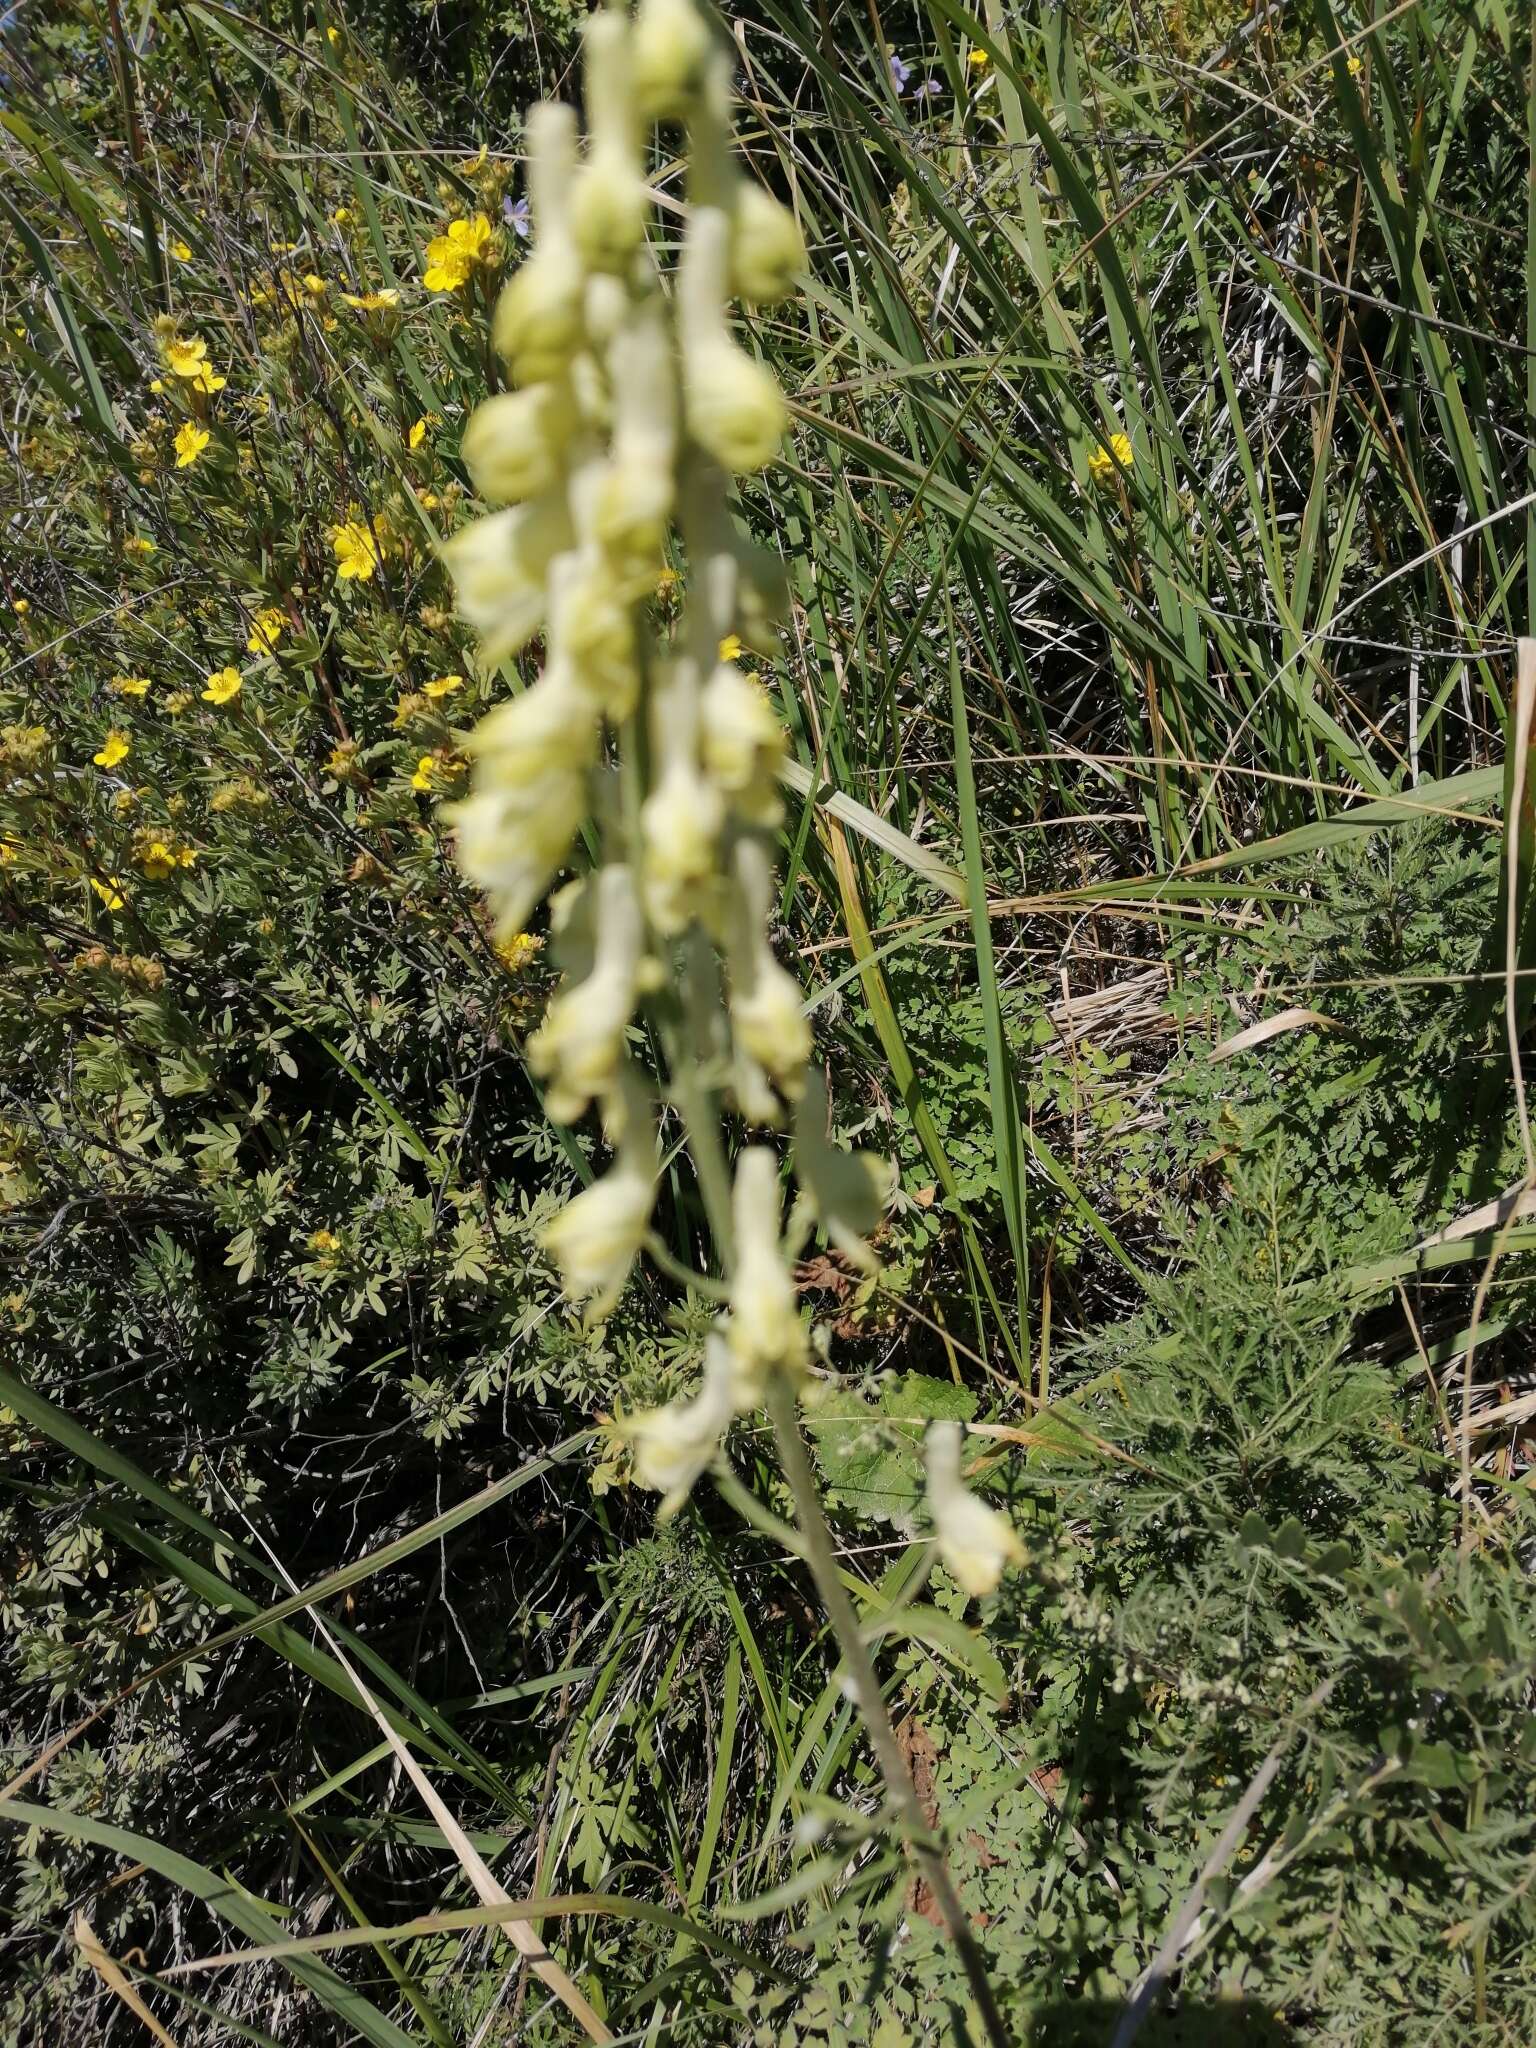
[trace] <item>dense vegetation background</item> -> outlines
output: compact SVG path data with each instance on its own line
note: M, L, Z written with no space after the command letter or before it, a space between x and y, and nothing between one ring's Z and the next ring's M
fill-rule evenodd
M819 5L740 5L741 144L808 233L806 291L752 331L795 401L795 440L741 509L790 570L794 623L765 669L802 767L785 831L780 950L803 974L839 1132L896 1160L877 1284L820 1248L800 1276L831 1337L816 1452L903 1744L1021 2042L1520 2043L1536 2038L1529 1192L1536 1175L1510 1075L1533 965L1515 642L1536 628L1534 60L1526 11L1489 0L1385 5ZM13 9L0 39L0 279L9 493L0 631L0 1624L0 2040L207 2042L570 2042L580 2035L484 1920L214 1972L164 1973L230 1946L388 1926L475 1903L361 1694L403 1734L508 1892L564 1898L541 1934L622 2040L829 2044L979 2039L962 1971L904 1860L800 1565L710 1489L659 1529L614 1418L693 1382L709 1307L651 1272L595 1330L564 1306L534 1238L592 1149L547 1123L521 1050L552 982L538 929L498 953L435 815L462 770L455 739L504 684L478 667L432 545L467 513L458 434L489 379L488 305L522 252L521 109L570 85L579 7L57 5ZM937 1413L979 1424L1029 1560L996 1597L968 1603L924 1543L917 1438ZM496 235L454 289L427 290L428 243L483 209ZM761 1436L732 1437L737 1486L773 1511L781 1482ZM699 1207L679 1172L666 1213L681 1258L699 1254Z

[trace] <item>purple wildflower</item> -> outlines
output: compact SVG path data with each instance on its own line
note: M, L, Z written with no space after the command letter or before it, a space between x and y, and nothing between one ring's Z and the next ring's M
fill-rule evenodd
M896 92L899 96L905 92L911 75L911 67L892 51L888 59L891 81Z
M530 233L530 213L529 200L525 194L514 202L509 196L503 200L503 214L505 222L511 227L519 238L526 240Z

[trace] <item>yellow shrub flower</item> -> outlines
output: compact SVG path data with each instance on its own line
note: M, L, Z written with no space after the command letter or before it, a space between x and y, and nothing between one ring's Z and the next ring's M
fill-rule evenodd
M227 379L214 372L211 365L204 363L191 381L191 390L206 395L211 395L227 387Z
M1348 73L1351 77L1359 77L1363 71L1364 67L1363 61L1357 54L1351 54L1346 61L1346 66Z
M130 753L130 741L128 735L114 727L107 732L101 748L93 757L94 764L106 770L116 767Z
M322 1228L312 1232L307 1241L308 1249L324 1262L330 1263L341 1248L341 1240L329 1230Z
M978 48L969 51L966 62L969 68L978 73L983 72L989 67L992 61L988 52Z
M200 337L185 338L173 336L165 342L163 352L166 367L176 376L186 379L195 379L203 372L207 359L207 345Z
M176 465L179 469L189 468L196 462L208 445L211 437L209 432L192 421L185 421L175 435Z
M445 234L431 239L426 250L427 265L423 281L429 292L459 291L468 280L477 264L483 262L493 234L491 223L483 212L470 217L458 219L450 223Z
M413 450L419 447L427 436L431 416L424 416L417 419L411 426L408 432L408 445Z
M411 778L411 786L419 792L430 793L434 787L434 771L437 764L433 754L425 754L419 757L416 769Z
M172 717L178 716L188 708L193 701L190 691L177 691L165 700L165 711Z
M530 964L544 946L544 940L539 936L523 931L514 933L495 947L497 957L510 972L518 972Z
M11 609L18 618L25 618L31 610L30 600L23 598L19 598L13 601Z
M125 898L121 891L121 884L118 877L112 876L104 881L91 877L91 886L107 910L114 911L122 909L125 903Z
M193 255L192 249L184 240L176 239L169 244L171 254L180 262L187 262L191 260Z
M152 687L152 678L117 675L112 678L109 685L110 690L116 695L141 699L147 695Z
M122 545L124 553L144 560L156 551L156 543L147 537L137 534L130 534L124 538Z
M270 653L275 649L288 621L286 613L279 607L266 607L259 611L252 622L251 631L246 644L248 651L258 656Z
M464 679L460 674L448 674L429 681L423 686L423 693L426 697L435 701L454 693L462 686Z
M1118 470L1128 471L1133 467L1134 453L1129 437L1120 431L1111 436L1107 444L1102 444L1087 458L1090 475L1095 483L1102 485L1112 480Z
M398 304L399 294L395 288L379 288L360 295L342 293L343 302L352 309L371 313L392 309Z
M172 845L162 839L152 839L144 845L137 856L141 869L149 880L160 881L168 878L175 870L178 864L177 855Z
M355 516L330 529L329 537L337 559L337 575L342 580L368 580L385 557L383 522L377 519L369 523Z
M728 663L737 661L743 652L743 643L741 637L735 633L729 633L720 640L718 648L719 661Z
M239 670L231 665L208 675L206 686L200 694L203 700L219 706L227 704L239 695L243 687L243 679Z

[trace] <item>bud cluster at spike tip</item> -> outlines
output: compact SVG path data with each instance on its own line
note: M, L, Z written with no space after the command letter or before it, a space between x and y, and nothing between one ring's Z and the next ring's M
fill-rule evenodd
M747 1123L779 1127L793 1114L800 1191L786 1236L777 1152L753 1143L740 1154L730 1203L729 1308L707 1341L704 1381L695 1398L627 1418L637 1480L660 1490L671 1513L712 1458L733 1418L760 1405L770 1373L799 1380L811 1357L792 1272L792 1248L814 1225L866 1272L890 1180L881 1164L832 1143L800 988L771 952L771 834L780 824L785 735L762 683L729 656L772 644L787 592L781 563L736 528L727 499L732 477L764 469L784 443L789 411L774 376L733 332L733 303L770 304L791 294L806 254L793 214L740 170L731 143L731 45L705 0L643 0L593 13L583 28L585 138L570 107L540 103L526 122L531 253L502 288L491 331L511 384L476 408L461 441L466 469L491 511L446 542L442 552L489 669L543 636L540 678L493 708L469 737L470 793L447 810L463 872L488 895L496 941L521 932L594 821L602 851L596 869L561 888L550 903L555 954L566 976L526 1052L552 1118L570 1123L595 1107L616 1156L606 1173L568 1203L542 1234L568 1294L600 1317L618 1300L650 1229L658 1182L657 1087L632 1059L632 1033L647 997L664 997L674 1028L673 1062L700 1071ZM689 178L672 277L658 269L647 159L656 122L684 129ZM660 634L650 611L674 541L686 566L687 598L672 630Z

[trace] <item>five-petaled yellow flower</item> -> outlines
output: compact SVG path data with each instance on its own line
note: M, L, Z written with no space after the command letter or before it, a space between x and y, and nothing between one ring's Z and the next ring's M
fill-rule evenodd
M440 699L457 691L463 684L463 677L458 674L448 674L428 681L423 687L423 694L428 698L434 700Z
M434 788L433 772L436 766L435 757L429 753L419 757L416 769L411 779L411 786L419 792L429 792Z
M109 686L113 694L126 697L141 698L146 697L152 686L152 678L117 675L111 679Z
M190 388L196 392L207 395L211 395L226 387L227 379L215 372L210 364L204 363L191 380Z
M419 447L427 435L429 424L429 419L426 415L417 419L411 426L408 433L408 445L413 450Z
M206 686L201 693L202 700L221 706L230 702L240 694L243 686L243 679L239 670L231 665L208 675Z
M1128 471L1133 467L1134 453L1129 437L1122 432L1112 434L1107 444L1102 444L1088 456L1088 466L1090 475L1095 483L1102 485L1109 482L1118 471Z
M341 1240L327 1229L321 1228L313 1232L307 1241L309 1249L324 1261L330 1261L341 1248Z
M288 621L286 613L280 607L265 607L255 615L246 645L249 652L258 656L270 653L275 649Z
M145 559L155 552L156 544L152 539L135 533L125 537L122 544L124 553L140 558Z
M1363 60L1356 54L1350 54L1345 62L1348 73L1351 77L1359 77L1363 71L1364 67Z
M121 885L118 877L109 877L104 881L91 877L91 886L107 910L116 911L124 907L125 898L121 891Z
M743 650L743 642L737 633L729 633L721 639L718 646L718 657L721 662L733 662L738 660Z
M148 879L158 881L168 878L175 870L179 863L175 848L163 840L155 839L149 842L138 856L141 868Z
M174 239L169 245L172 254L179 262L186 262L192 259L193 252L191 248L184 240Z
M200 338L173 337L165 342L163 352L166 367L176 376L187 379L195 379L203 372L207 359L207 344Z
M426 289L435 292L456 291L463 287L477 264L483 261L493 233L490 221L483 212L470 217L458 219L450 223L446 233L431 240L426 250L427 266L423 279Z
M208 445L211 437L209 432L192 421L185 421L178 430L174 442L177 457L176 466L180 469L188 468L194 464Z
M350 519L330 529L330 540L337 558L337 574L341 580L368 580L373 574L385 555L382 522L376 519L370 523L358 518Z
M128 735L114 727L106 733L101 749L92 757L96 766L110 770L126 758L130 750L130 741Z
M398 305L399 293L395 288L378 288L361 295L342 293L343 302L352 309L367 312L385 311Z

